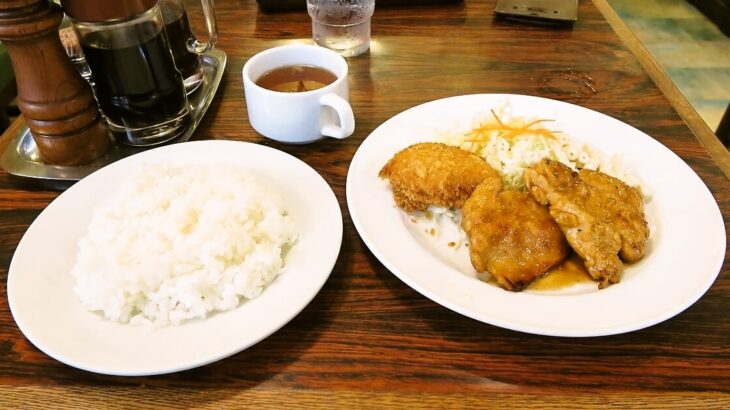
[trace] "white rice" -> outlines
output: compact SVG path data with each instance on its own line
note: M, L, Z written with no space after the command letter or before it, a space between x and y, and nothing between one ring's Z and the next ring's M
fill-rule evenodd
M75 290L85 308L92 311L101 311L106 318L117 322L161 326L178 324L187 319L205 318L209 312L234 309L244 300L257 297L272 280L283 271L286 250L297 240L295 227L278 197L253 175L237 167L206 164L178 166L170 164L158 164L144 167L95 210L86 236L80 240L77 258L71 272L76 281Z

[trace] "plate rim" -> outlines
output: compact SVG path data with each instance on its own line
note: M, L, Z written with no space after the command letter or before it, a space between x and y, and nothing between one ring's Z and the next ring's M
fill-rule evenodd
M695 294L670 309L664 309L661 314L654 317L650 320L631 321L627 324L594 327L588 330L538 327L528 324L515 323L495 318L485 318L483 314L471 310L467 307L453 303L441 295L433 292L419 283L417 279L398 268L395 262L385 256L367 233L367 229L360 219L360 212L354 200L354 173L369 145L368 140L374 135L378 135L392 123L414 111L421 110L426 106L440 104L450 100L487 99L535 99L544 103L568 106L572 109L584 110L605 120L619 123L624 127L628 127L640 134L658 149L663 150L682 163L684 172L688 172L698 182L703 194L712 199L714 218L718 220L722 232L721 239L721 247L725 250L727 244L724 220L714 197L705 183L683 159L660 142L637 128L601 112L572 103L533 95L496 93L477 93L449 96L420 103L395 114L374 129L363 141L354 155L348 170L346 185L346 198L349 214L358 233L370 252L394 275L407 285L432 301L455 312L483 323L519 332L546 336L565 337L590 337L615 335L640 330L663 322L683 312L699 300L715 282L723 266L724 259L720 258L713 263L712 274L708 275ZM427 136L421 140L426 141Z
M88 362L76 362L65 358L63 352L54 347L45 340L40 340L19 313L13 284L18 277L16 255L26 239L31 228L53 203L63 197L67 197L83 187L84 181L95 174L104 173L107 167L100 168L70 187L49 203L36 217L23 234L11 258L6 285L6 289L9 309L16 325L27 340L46 355L69 366L94 373L117 376L148 376L174 373L200 367L230 357L247 349L267 338L288 324L304 310L320 292L331 275L341 253L344 227L341 206L332 188L318 171L300 159L283 151L263 145L244 141L212 139L210 140L199 140L161 146L125 158L108 165L120 168L130 161L141 161L143 156L155 156L155 152L171 150L186 150L195 151L196 147L204 145L235 145L254 152L263 150L290 161L311 172L312 176L316 176L316 183L326 189L328 206L337 211L329 215L336 230L330 233L333 240L330 259L322 263L322 274L312 291L286 318L267 328L267 330L224 351L212 352L197 359L189 359L180 364L171 364L165 367L155 368L133 369L129 368L119 369L100 367ZM225 312L212 312L208 315L232 312L237 310L233 309ZM267 294L265 291L256 300ZM103 318L103 322L111 322Z

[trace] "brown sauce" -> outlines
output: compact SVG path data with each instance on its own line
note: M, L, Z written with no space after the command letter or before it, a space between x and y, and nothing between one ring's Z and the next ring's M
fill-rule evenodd
M302 92L315 90L326 86L334 82L337 78L334 74L324 68L308 65L294 65L277 68L266 73L256 80L256 84L262 87L273 91L284 92Z
M577 284L586 283L594 283L580 257L573 253L571 256L559 264L549 270L548 273L532 282L528 287L529 290L550 291L558 290L570 287Z

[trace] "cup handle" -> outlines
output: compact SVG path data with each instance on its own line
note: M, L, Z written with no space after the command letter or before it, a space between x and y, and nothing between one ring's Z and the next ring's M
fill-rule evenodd
M188 50L193 53L200 54L205 52L214 47L217 40L218 33L216 16L215 11L214 0L201 0L204 17L208 34L208 39L206 42L202 42L193 37L187 45Z
M340 126L333 124L324 125L321 130L322 135L339 139L343 139L349 136L354 132L355 126L354 115L351 106L345 99L334 93L329 93L322 96L319 101L321 105L330 107L335 110L339 118Z

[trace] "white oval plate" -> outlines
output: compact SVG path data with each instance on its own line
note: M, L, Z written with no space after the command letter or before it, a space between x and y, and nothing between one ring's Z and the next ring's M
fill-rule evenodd
M434 301L461 314L486 323L523 332L547 335L580 337L616 334L648 327L672 317L687 308L702 296L714 281L722 265L725 254L725 228L717 204L700 178L677 156L651 137L624 123L600 113L567 103L532 96L483 94L452 97L426 103L400 113L381 125L362 143L351 162L346 185L347 203L354 223L363 240L377 258L393 273L409 286ZM554 127L567 133L573 140L586 143L604 155L619 155L624 165L652 195L645 209L651 230L647 256L641 261L627 268L620 283L599 291L592 283L553 292L528 291L517 293L506 291L477 279L469 261L468 250L463 247L456 251L436 242L395 206L389 185L378 177L379 170L396 152L417 142L438 140L439 133L468 129L475 114L498 106L506 101L511 104L513 115L554 119Z
M30 226L18 245L10 265L7 290L11 311L20 329L33 344L48 355L69 365L93 372L116 375L149 375L173 372L200 366L239 352L267 337L295 317L317 294L329 276L338 256L342 238L342 217L337 199L326 181L314 170L303 162L278 150L250 143L230 141L198 141L160 147L121 160L103 168L76 183L51 203ZM181 325L149 330L137 326L125 325L105 320L101 314L85 311L72 289L73 280L69 272L78 251L78 241L86 232L93 208L113 191L118 184L143 163L167 160L172 163L222 163L239 164L272 185L288 203L287 210L297 225L299 237L286 257L284 271L259 296L230 311L210 315L204 320L187 321Z

